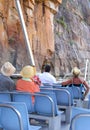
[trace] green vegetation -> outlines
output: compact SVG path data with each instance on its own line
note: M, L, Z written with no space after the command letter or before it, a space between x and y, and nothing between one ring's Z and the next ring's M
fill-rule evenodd
M67 25L65 21L64 17L60 17L62 18L56 19L56 21L57 23L62 25L65 29L67 29Z
M60 32L56 32L56 35L60 36Z
M10 37L8 40L10 44L11 43L15 42L15 38L14 37Z
M71 40L70 43L70 44L72 47L74 43L75 45L75 41Z

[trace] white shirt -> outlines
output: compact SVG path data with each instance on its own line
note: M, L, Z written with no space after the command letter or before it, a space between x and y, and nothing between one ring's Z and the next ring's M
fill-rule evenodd
M51 84L56 83L56 78L54 76L47 72L43 72L43 73L39 75L39 77L42 83L50 83Z

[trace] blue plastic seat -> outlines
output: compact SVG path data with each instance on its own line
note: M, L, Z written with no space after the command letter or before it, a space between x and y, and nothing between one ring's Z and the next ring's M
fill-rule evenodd
M44 86L53 86L49 83L43 83Z
M36 93L35 96L35 105L34 103L35 110L35 114L30 114L30 117L33 118L43 120L48 120L49 124L48 122L49 126L49 130L60 130L61 124L61 116L62 112L60 111L58 111L56 98L55 93L51 92L38 92L40 93Z
M72 110L72 115L70 127L70 130L89 130L90 128L90 110L88 109L76 107L73 107Z
M88 109L90 109L90 94L88 97Z
M64 89L54 89L54 91L56 95L57 100L57 104L61 106L72 106L73 104L73 98L71 98L71 96L68 90Z
M54 89L55 95L56 93L57 104L59 109L63 109L65 113L65 119L66 123L70 123L71 115L73 102L73 98L67 88L63 89L65 88L59 89L61 88L58 89Z
M9 92L5 91L6 92L0 92L0 102L11 102L11 96Z
M82 84L78 85L73 85L73 83L70 87L72 90L73 94L73 98L76 99L83 99L83 92L84 86Z
M77 114L76 117L75 115L71 121L70 128L70 130L90 130L90 113L80 113L82 114Z
M28 113L27 108L25 103L15 102L7 102L3 104L0 104L1 109L0 120L1 123L4 130L34 130L32 129L37 130L38 130L42 127L38 126L31 126L29 122Z
M35 95L35 102L34 106L35 108L35 112L38 112L36 113L41 114L49 116L58 115L57 103L56 96L54 92L42 92L38 93L36 93L41 95ZM49 97L49 98L46 97L50 96ZM47 105L48 103L48 107ZM44 96L41 96L42 95ZM43 105L40 105L41 104Z
M72 110L71 107L73 104L73 96L71 90L71 88L69 87L62 87L60 88L45 88L41 89L40 88L41 92L48 92L50 94L55 93L57 104L59 109L64 109L65 113L65 117L66 123L70 123L71 111Z
M53 88L62 88L62 85L58 84L53 84Z
M30 127L28 117L26 105L23 103L9 102L10 103L6 103L0 104L1 110L0 121L2 125L2 126L4 129L5 130L31 130ZM1 107L2 106L4 107Z
M86 108L76 107L72 107L72 114L71 119L77 115L80 114L86 113L90 113L90 110Z
M40 92L53 92L53 87L41 87L40 90Z
M26 104L28 111L28 113L30 113L34 112L34 108L32 102L32 95L30 93L26 92L16 92L18 93L13 93L12 96L12 100L15 102L24 102Z

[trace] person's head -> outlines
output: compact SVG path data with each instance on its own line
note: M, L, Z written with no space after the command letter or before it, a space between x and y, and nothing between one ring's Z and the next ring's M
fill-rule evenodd
M6 62L6 64L5 62L1 68L1 73L6 76L10 76L15 73L16 69L15 68L10 62Z
M36 76L36 68L34 66L26 65L28 66L24 66L21 71L20 73L23 78L30 78L31 79L35 74Z
M78 77L80 74L80 69L76 67L74 67L72 71L72 73L74 77Z
M51 66L49 65L45 65L45 72L50 72L51 68Z

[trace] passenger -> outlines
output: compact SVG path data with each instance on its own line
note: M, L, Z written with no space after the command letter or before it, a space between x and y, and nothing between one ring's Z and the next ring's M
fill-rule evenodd
M21 71L22 79L17 80L16 85L16 89L20 91L29 92L31 93L38 92L40 91L39 86L39 85L34 82L32 78L33 78L36 73L35 67L33 67L28 65L24 67L23 68ZM34 98L33 96L32 101L34 104Z
M50 65L46 65L45 67L45 71L39 75L40 81L41 79L42 84L48 84L53 85L51 84L56 83L56 79L51 73L50 75L51 66Z
M35 75L32 79L38 86L39 84L39 88L42 84L41 81L38 75Z
M89 91L89 87L85 80L84 80L79 77L80 73L80 69L79 69L76 67L74 67L72 71L73 77L66 81L61 83L63 85L61 86L71 85L72 85L72 84L77 86L82 84L83 86L84 84L85 89L84 98L83 96L84 100Z
M15 83L10 77L13 73L14 75L15 70L16 70L14 66L9 62L6 62L1 68L0 81L0 91L8 91L6 90L11 91L16 89L15 84Z
M46 65L50 65L52 69L53 67L54 69L54 67L49 57L47 56L45 56L42 66L41 71L42 74L44 72L45 68Z

